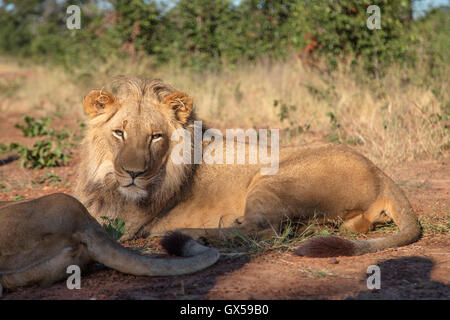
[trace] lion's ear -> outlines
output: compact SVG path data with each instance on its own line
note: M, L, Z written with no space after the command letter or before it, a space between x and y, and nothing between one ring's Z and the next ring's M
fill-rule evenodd
M179 122L182 124L186 123L193 110L193 99L186 94L182 92L175 92L165 97L162 103L168 106L173 109L177 120Z
M93 90L84 98L83 102L83 106L85 111L88 115L90 119L92 119L101 114L108 113L114 111L118 107L115 96L111 93L103 90Z

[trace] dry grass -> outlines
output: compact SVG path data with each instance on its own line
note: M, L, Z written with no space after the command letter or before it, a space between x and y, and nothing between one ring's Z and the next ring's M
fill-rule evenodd
M98 67L96 71L78 69L74 72L44 66L28 65L20 66L17 62L4 59L0 60L0 110L3 114L11 112L37 116L47 115L83 117L81 101L90 89L103 87L114 74L139 74L149 77L160 77L192 95L195 100L199 117L220 128L237 127L303 128L302 133L298 133L291 139L285 138L284 143L299 144L319 140L339 141L353 145L379 165L383 167L406 161L425 158L448 158L449 133L442 121L434 121L435 114L442 114L441 106L450 101L448 80L426 87L420 84L422 71L393 67L383 80L370 79L361 71L348 72L349 66L342 65L341 70L330 75L306 67L296 58L284 63L261 62L255 65L246 65L220 73L195 74L182 70L170 68L154 70L150 60L141 60L128 63L113 61ZM289 106L288 120L280 121L279 112L282 104ZM439 98L432 92L431 87L439 89ZM278 107L274 107L274 100L280 101Z
M432 211L429 215L425 215L420 218L420 222L422 226L424 236L427 236L446 235L450 236L450 208L449 204L445 203L435 203Z

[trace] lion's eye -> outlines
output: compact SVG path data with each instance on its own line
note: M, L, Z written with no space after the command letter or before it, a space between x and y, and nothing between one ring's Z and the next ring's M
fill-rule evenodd
M114 130L113 133L116 137L123 139L124 137L124 132L120 130Z
M154 140L158 140L158 139L162 138L163 135L161 134L153 134L152 137L153 142Z

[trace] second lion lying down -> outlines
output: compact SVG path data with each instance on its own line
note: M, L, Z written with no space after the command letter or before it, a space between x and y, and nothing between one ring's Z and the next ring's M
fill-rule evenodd
M67 277L66 268L71 265L77 265L82 269L90 262L99 262L120 272L135 275L160 276L188 274L205 268L215 263L219 257L219 252L215 249L202 246L191 239L179 233L172 233L163 239L162 244L168 251L185 257L181 259L173 258L153 258L141 255L132 250L123 247L111 239L101 225L97 223L95 219L91 217L84 206L73 197L62 194L53 194L37 199L19 203L13 202L0 202L0 297L2 288L12 288L34 284L47 285Z
M94 90L85 97L83 107L91 120L82 146L82 158L75 195L98 221L103 216L124 219L127 227L125 238L157 234L176 229L195 237L208 237L231 236L237 232L263 234L277 228L285 218L307 221L309 219L342 220L342 229L359 232L368 232L375 225L392 219L400 229L396 235L365 241L351 241L333 237L312 239L298 250L298 254L312 256L357 255L390 247L405 245L418 240L421 231L417 218L408 200L400 188L367 158L344 146L334 145L310 147L282 148L279 153L279 171L273 175L260 175L261 165L205 164L175 164L170 155L177 143L170 138L178 128L193 133L195 117L192 98L162 81L133 77L118 77L114 83L115 94L102 90ZM209 148L211 144L203 143L203 152ZM188 140L193 150L194 141Z

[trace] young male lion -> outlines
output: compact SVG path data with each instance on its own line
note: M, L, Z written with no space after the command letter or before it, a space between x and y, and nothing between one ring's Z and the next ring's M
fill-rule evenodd
M85 97L83 106L90 119L88 129L82 145L82 158L75 194L98 220L101 216L120 217L126 221L128 238L179 229L195 237L233 236L234 232L263 234L277 227L285 217L306 221L320 217L326 220L342 220L342 229L366 233L376 224L392 219L400 229L396 235L365 241L350 241L335 237L316 238L302 246L296 253L311 256L357 255L390 247L405 245L417 240L420 235L420 225L407 198L399 187L369 160L351 149L341 145L327 145L315 147L282 148L279 153L279 171L272 175L261 175L262 164L192 164L188 162L176 164L171 154L178 142L171 138L174 132L182 128L191 133L195 130L194 122L193 101L188 95L159 80L120 76L113 83L115 94L102 90L94 90ZM203 143L203 151L207 151L211 144ZM187 140L193 150L195 141ZM193 139L193 134L183 136Z

